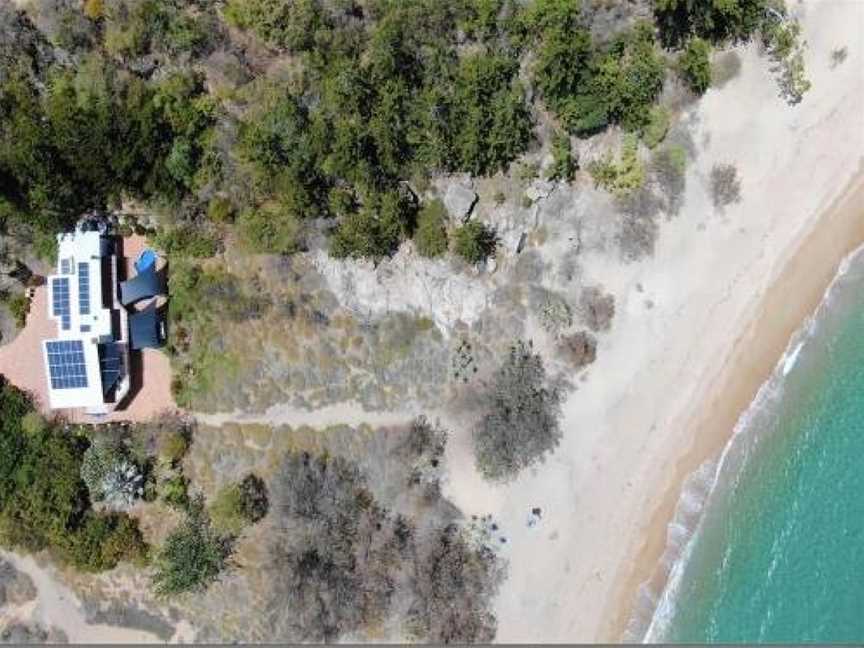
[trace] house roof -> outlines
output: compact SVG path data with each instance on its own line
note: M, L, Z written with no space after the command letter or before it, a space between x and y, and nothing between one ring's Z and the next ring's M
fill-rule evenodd
M137 350L145 348L157 348L162 345L159 333L159 323L156 309L155 302L151 302L143 310L130 315L129 319L130 339L130 345L132 349Z
M120 288L121 302L124 306L128 306L140 300L162 294L162 289L160 280L158 275L152 266L131 279L121 283Z

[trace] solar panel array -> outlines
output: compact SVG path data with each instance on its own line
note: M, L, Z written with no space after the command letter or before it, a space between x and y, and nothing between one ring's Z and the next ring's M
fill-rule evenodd
M55 340L46 342L51 389L67 389L86 388L88 385L84 355L83 342L79 340Z
M113 386L119 379L121 371L122 365L121 353L119 345L112 343L99 346L100 371L101 375L103 389L103 393L107 396Z
M64 330L69 330L71 326L69 280L66 276L52 279L52 311L55 317L61 317L61 328Z
M78 264L79 312L82 316L90 314L90 277L89 272L90 266L87 262Z

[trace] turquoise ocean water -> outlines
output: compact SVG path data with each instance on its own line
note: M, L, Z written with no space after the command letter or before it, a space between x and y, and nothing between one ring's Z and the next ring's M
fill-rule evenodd
M848 259L820 307L793 340L774 373L739 424L722 457L693 476L686 487L669 538L677 542L670 580L656 607L645 640L679 642L864 642L864 253L859 252Z

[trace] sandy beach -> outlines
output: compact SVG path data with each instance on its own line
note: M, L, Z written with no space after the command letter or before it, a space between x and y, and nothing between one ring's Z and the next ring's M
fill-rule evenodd
M599 256L585 263L589 277L616 295L617 311L613 330L600 340L598 360L565 405L565 435L560 447L544 464L503 487L485 485L470 469L470 440L464 435L453 439L450 449L450 478L446 491L468 514L493 513L506 539L500 553L509 561L509 575L497 598L498 641L619 641L632 614L640 584L652 580L654 597L660 594L666 571L657 567L684 479L706 461L716 457L729 439L736 422L780 358L791 337L817 305L844 257L864 241L864 75L861 71L864 40L864 4L853 0L813 0L796 5L809 44L806 57L812 89L800 106L788 107L779 99L768 61L752 46L741 49L742 71L720 92L710 92L683 115L693 136L695 159L688 168L687 200L680 216L663 226L654 258L623 267ZM742 200L718 214L705 193L709 172L715 163L734 163L742 179ZM841 66L831 67L831 50L848 47L848 59ZM528 527L526 517L534 506L542 509L541 523Z

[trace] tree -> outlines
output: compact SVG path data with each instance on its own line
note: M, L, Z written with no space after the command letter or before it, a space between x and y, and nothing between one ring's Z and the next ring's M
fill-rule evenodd
M558 445L562 434L560 429L561 399L557 389L549 385L541 357L534 353L530 343L519 341L511 347L507 357L492 379L492 383L486 396L485 414L472 432L477 468L485 478L498 481L512 479L523 469L534 464Z
M484 224L475 220L471 220L455 230L453 241L455 253L469 263L476 265L486 261L490 257L494 255L497 244L497 237L494 231Z
M710 86L712 81L711 57L711 44L699 37L690 39L678 60L678 68L682 77L693 92L699 95L703 94Z
M418 213L417 226L414 236L414 242L418 252L421 256L429 258L437 257L446 252L448 245L447 231L445 227L446 219L446 209L441 200L435 199L426 204Z
M157 595L165 597L175 596L187 592L203 591L218 578L220 574L227 566L232 550L232 542L214 530L208 517L201 498L195 498L188 507L186 517L176 529L171 532L158 552L154 562L156 569L152 582Z

